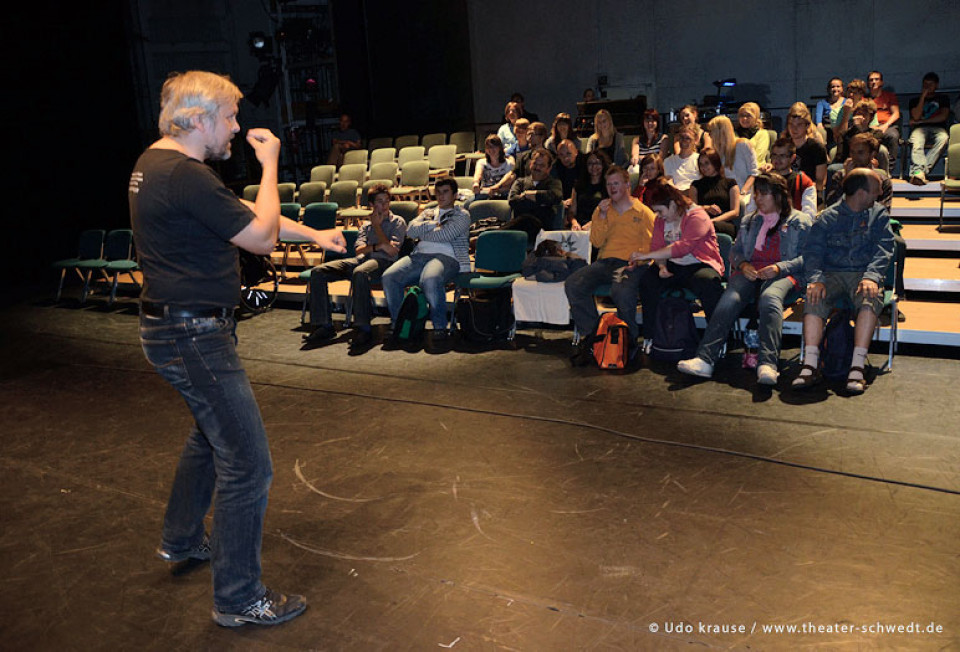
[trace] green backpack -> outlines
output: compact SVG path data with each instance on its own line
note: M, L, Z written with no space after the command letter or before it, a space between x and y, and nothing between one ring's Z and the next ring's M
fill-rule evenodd
M419 339L423 334L429 311L427 302L422 289L418 286L411 286L405 292L403 301L400 307L394 329L394 337L401 342L410 342Z

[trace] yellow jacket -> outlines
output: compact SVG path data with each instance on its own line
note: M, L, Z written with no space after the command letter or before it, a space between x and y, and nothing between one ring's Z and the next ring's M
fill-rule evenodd
M636 251L649 252L655 216L652 210L635 198L631 197L631 207L620 214L611 203L605 219L600 218L600 207L596 209L591 219L590 230L590 244L600 249L598 259L610 258L629 259L630 254Z

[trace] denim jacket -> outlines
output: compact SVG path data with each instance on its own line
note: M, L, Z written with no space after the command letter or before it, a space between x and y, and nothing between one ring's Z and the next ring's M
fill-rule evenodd
M804 288L804 260L802 254L811 225L811 220L807 215L796 210L792 211L779 228L780 236L780 253L781 261L777 263L780 270L779 278L793 276L800 288ZM757 210L742 218L740 230L731 250L731 269L736 270L742 262L751 261L763 219Z
M883 287L894 249L894 235L889 223L889 214L884 206L876 202L870 207L860 212L853 212L844 200L825 209L811 227L803 252L807 283L823 282L825 272L862 272L864 279L872 280Z

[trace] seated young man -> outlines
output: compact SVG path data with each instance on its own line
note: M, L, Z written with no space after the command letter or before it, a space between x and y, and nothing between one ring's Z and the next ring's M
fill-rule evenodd
M681 191L685 191L689 188L693 181L701 177L698 165L698 153L696 148L697 136L696 128L691 125L685 125L678 130L677 139L679 146L679 152L668 156L663 162L665 176Z
M920 96L911 100L909 104L909 122L911 129L909 138L911 146L910 182L915 185L924 185L928 182L926 176L935 165L948 143L949 99L947 95L937 92L939 87L939 76L934 72L929 72L922 78L922 88ZM931 145L929 152L924 151L928 141Z
M883 286L893 252L894 242L887 209L876 201L880 191L880 177L871 169L857 168L848 173L842 183L844 195L843 200L825 209L811 227L803 252L805 274L807 281L804 321L804 363L792 386L797 389L811 388L821 380L818 366L824 325L837 298L848 297L857 312L853 356L846 387L848 392L858 394L865 390L864 372L869 344L882 306Z
M387 185L377 184L367 192L373 208L369 222L362 226L356 239L356 256L324 263L312 269L310 277L310 325L313 331L304 337L305 343L312 344L336 337L336 330L332 323L328 287L328 281L351 278L352 318L357 332L350 345L353 350L368 347L372 340L370 323L372 314L371 285L379 279L385 270L397 260L406 232L406 223L403 218L390 212L390 194Z
M815 182L802 171L793 169L796 158L796 147L792 139L788 137L781 137L776 140L772 146L770 152L771 162L773 171L782 176L787 183L788 190L793 208L805 214L812 220L816 219L817 211L817 195Z
M582 337L579 348L572 361L577 366L586 365L593 360L591 337L600 321L593 292L600 286L612 282L611 296L616 304L618 316L627 324L630 336L630 354L634 356L638 348L636 344L639 333L636 317L640 279L647 265L630 265L631 254L649 252L655 218L651 209L630 195L629 174L621 167L613 165L604 173L608 197L600 202L591 219L590 243L600 250L595 262L574 272L565 282L565 289L575 326Z
M441 340L447 337L446 285L454 280L459 273L470 271L468 244L470 220L469 213L455 203L458 188L456 180L449 176L436 182L435 190L438 206L425 210L408 225L406 236L419 241L411 254L402 258L387 269L381 281L394 327L403 300L405 288L411 285L420 285L429 304L434 340Z

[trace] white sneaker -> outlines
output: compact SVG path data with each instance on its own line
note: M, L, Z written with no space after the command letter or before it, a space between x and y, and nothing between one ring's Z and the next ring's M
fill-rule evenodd
M776 368L772 365L766 364L761 364L757 369L757 379L759 384L773 386L777 384L779 374L778 373Z
M697 357L686 360L683 360L677 363L677 369L683 373L704 378L711 378L713 373L714 366Z

